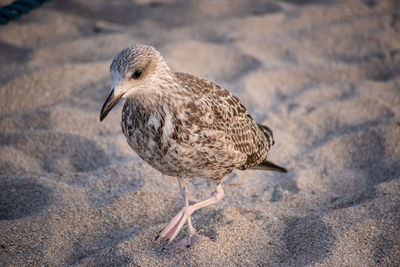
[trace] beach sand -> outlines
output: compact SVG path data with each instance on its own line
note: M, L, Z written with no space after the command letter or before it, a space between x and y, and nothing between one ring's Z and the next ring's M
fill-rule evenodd
M7 266L298 266L400 266L400 5L398 1L357 0L215 1L108 1L104 0L84 1L71 0L50 2L0 29L0 266ZM109 66L113 58L122 48L135 43L150 44L160 50L173 70L190 73L222 85L239 97L257 122L268 125L274 132L276 142L270 154L270 160L289 169L287 174L258 171L235 171L223 181L225 196L218 204L197 211L191 218L199 232L215 239L190 248L163 250L165 243L153 239L182 206L176 178L163 175L146 164L130 149L120 129L121 103L100 124L98 115L111 86ZM192 203L206 199L215 188L211 181L195 179L189 181ZM0 0L1 6L12 2ZM185 234L185 227L178 238Z

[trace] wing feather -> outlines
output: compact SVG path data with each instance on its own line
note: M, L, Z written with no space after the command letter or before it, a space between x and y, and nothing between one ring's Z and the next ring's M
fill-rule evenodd
M246 160L236 167L240 169L245 169L253 167L261 163L267 157L268 151L273 142L272 132L268 127L257 125L239 99L227 90L207 80L201 79L189 74L181 73L175 73L182 87L191 98L196 100L187 103L187 108L190 112L186 114L195 124L204 129L220 131L224 133L226 139L232 141L234 149L242 154L246 155Z

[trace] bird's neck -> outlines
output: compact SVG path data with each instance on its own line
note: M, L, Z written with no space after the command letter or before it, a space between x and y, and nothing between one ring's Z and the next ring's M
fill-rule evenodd
M134 110L140 109L141 112L150 113L156 112L161 109L163 105L169 105L168 100L171 94L174 94L177 88L172 88L170 84L174 84L175 78L175 74L168 70L164 69L166 73L159 73L157 77L151 80L151 82L145 89L136 91L135 94L131 95L127 98L127 104Z
M152 113L158 109L160 105L162 97L158 93L154 93L150 95L149 93L145 92L146 93L136 94L127 98L126 102L130 107L133 110L137 111L141 113Z

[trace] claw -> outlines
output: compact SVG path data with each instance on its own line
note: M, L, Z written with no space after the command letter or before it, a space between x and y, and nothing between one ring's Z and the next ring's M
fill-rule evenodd
M155 240L156 242L159 238L162 231L161 229L155 238Z

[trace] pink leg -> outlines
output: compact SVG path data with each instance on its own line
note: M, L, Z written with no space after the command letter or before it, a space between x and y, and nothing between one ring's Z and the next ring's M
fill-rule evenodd
M196 233L196 231L192 225L190 217L193 212L198 209L205 207L209 205L214 204L221 200L224 194L221 185L218 185L216 189L212 194L210 198L204 201L189 206L188 195L188 189L184 179L178 178L179 185L180 189L180 193L182 197L184 202L184 206L181 211L177 214L157 237L165 238L170 242L174 239L179 232L186 221L188 222L188 233L186 237L171 246L171 247L184 246L188 247L202 241L209 240L209 238L200 235Z

